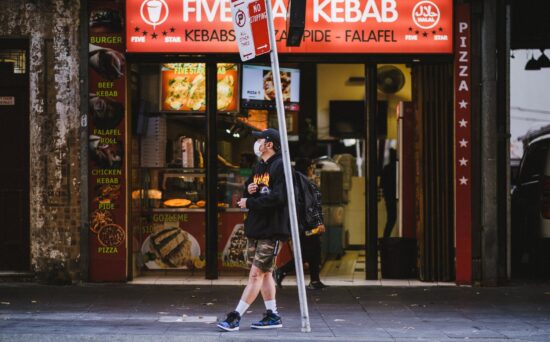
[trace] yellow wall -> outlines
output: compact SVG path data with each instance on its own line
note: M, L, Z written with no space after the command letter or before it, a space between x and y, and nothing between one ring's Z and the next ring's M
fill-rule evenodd
M385 65L392 65L398 68L402 71L405 76L405 84L401 90L394 94L388 95L378 91L378 100L388 100L388 124L387 139L397 139L397 109L399 102L404 101L412 101L412 91L411 72L410 68L407 68L405 64L378 64L378 68Z
M365 98L364 85L347 85L346 82L351 77L364 77L364 64L317 64L317 126L319 139L330 139L329 132L329 100L361 100ZM411 101L412 97L411 76L410 69L403 64L393 64L397 67L405 74L405 85L397 94L388 95L378 92L378 100L388 100L388 139L397 139L397 133L396 114L397 106L400 101ZM379 64L378 67L380 67L387 64Z
M330 139L329 132L329 100L360 100L364 99L365 94L363 85L355 86L346 85L346 82L350 76L359 77L364 77L364 64L317 64L317 127L319 139Z

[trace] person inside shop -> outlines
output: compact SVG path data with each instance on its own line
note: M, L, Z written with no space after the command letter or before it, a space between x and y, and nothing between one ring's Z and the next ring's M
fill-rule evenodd
M225 331L235 331L239 330L240 321L246 311L261 292L265 305L266 311L262 319L251 324L251 328L256 329L282 328L282 319L278 312L276 302L276 288L272 273L275 262L281 243L289 239L290 231L289 215L287 201L286 185L280 148L279 132L271 128L261 131L252 133L257 139L254 145L254 152L259 159L253 170L252 174L245 183L244 196L238 203L239 207L248 209L248 213L244 223L247 240L247 261L250 267L248 283L235 310L229 313L225 319L216 326Z
M308 262L310 275L310 282L307 288L311 290L316 290L328 287L320 281L321 253L321 236L325 231L323 220L321 201L321 193L317 185L313 182L314 166L312 162L309 158L297 158L295 165L295 170L300 172L307 176L310 180L309 184L312 188L316 198L316 203L314 216L317 220L316 224L300 234L300 244L304 262ZM282 289L282 282L286 275L295 270L295 261L292 259L285 264L274 271L274 275L277 286Z
M384 166L381 177L381 185L383 192L387 214L387 218L383 237L385 239L390 237L397 218L396 184L396 176L397 154L395 148L389 148L389 163Z

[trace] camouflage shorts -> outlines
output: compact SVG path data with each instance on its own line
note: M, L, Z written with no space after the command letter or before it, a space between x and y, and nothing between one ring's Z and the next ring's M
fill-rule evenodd
M276 257L279 251L280 244L278 240L262 239L259 240L248 238L247 245L247 263L250 268L253 264L257 267L263 272L271 272L275 264Z

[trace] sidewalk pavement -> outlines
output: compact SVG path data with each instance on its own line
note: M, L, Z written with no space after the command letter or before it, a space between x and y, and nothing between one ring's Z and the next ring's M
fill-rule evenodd
M545 284L487 288L457 287L386 287L376 286L332 287L319 291L308 291L312 333L302 333L298 299L296 287L288 286L277 292L277 303L285 325L281 330L250 330L250 323L261 318L264 308L262 300L258 298L241 321L241 332L221 333L213 322L233 310L243 289L243 286L188 286L108 284L86 284L75 286L52 286L24 283L0 283L0 341L247 341L435 341L550 341L550 284Z

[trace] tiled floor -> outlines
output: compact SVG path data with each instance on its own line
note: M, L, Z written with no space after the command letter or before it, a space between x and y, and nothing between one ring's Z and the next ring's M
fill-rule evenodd
M422 282L416 279L391 279L365 280L365 256L364 251L346 251L345 255L339 260L330 260L325 263L321 273L321 279L326 285L333 286L395 286L399 287L418 286L455 286L455 283L426 282ZM213 280L204 279L204 275L180 275L176 276L164 275L150 275L137 278L129 284L188 285L246 285L247 278L243 271L243 275L222 275L219 279ZM283 285L296 286L296 280L295 276L289 276L285 278ZM309 276L305 275L305 284L309 283Z

